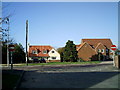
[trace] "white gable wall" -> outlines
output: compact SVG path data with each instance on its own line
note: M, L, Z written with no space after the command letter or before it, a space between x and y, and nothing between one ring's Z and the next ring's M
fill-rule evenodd
M51 49L48 54L49 54L50 58L49 56L48 60L60 60L60 55L55 49Z

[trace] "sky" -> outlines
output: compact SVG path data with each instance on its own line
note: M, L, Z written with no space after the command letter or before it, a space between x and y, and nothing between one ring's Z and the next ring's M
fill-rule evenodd
M118 43L118 3L116 2L8 2L4 2L2 3L3 7L3 16L10 14L11 14L10 21L10 38L14 38L15 42L20 43L25 47L25 39L26 41L25 35L26 35L25 31L26 25L25 27L26 21L27 20L28 20L29 28L29 38L28 42L32 45L50 45L56 48L65 46L65 45L68 40L72 40L75 44L79 44L81 43L81 39L86 38L109 38L112 40L113 44L117 45Z

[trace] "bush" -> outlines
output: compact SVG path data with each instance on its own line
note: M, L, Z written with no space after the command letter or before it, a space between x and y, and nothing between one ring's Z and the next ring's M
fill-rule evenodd
M81 58L80 58L76 61L79 62L86 62Z

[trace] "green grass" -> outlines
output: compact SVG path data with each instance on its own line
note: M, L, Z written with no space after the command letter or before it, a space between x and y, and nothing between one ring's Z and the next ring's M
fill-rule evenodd
M42 66L47 65L64 65L77 64L97 64L101 62L99 61L90 61L88 62L55 62L43 63L29 63L28 65L32 66L33 65L44 65Z
M2 87L3 89L8 88L9 88L13 89L16 85L16 84L20 77L20 74L11 73L9 73L13 71L7 71L7 73L4 73L3 71L2 76Z
M77 64L97 64L101 62L102 61L87 61L85 62L55 62L41 63L28 63L28 66L40 65L44 66L45 65L64 65ZM26 66L26 63L21 63L20 64L16 64L13 66Z

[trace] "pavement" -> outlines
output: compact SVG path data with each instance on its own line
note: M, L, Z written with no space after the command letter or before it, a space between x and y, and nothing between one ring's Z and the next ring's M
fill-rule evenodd
M85 65L64 65L46 66L31 66L24 68L26 67L20 67L22 68L15 67L15 69L24 69L25 72L20 85L19 88L30 88L28 89L35 88L99 88L118 89L118 88L120 89L120 70L113 66L112 62L103 62L99 64Z

